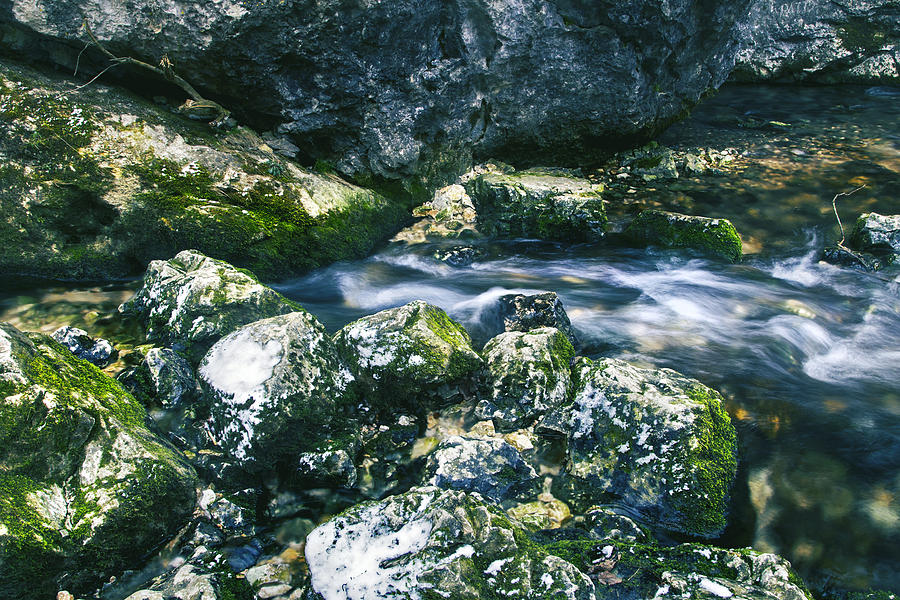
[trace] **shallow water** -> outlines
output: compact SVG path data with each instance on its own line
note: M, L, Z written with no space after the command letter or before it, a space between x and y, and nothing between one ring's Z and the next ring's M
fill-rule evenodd
M455 269L433 259L434 246L389 246L366 260L338 264L275 286L319 317L331 331L378 310L421 298L444 308L483 343L497 328L492 310L500 294L556 291L562 298L587 355L620 357L644 365L673 368L722 391L739 433L741 460L729 527L721 542L785 554L815 589L877 587L900 591L900 285L892 272L876 276L818 262L822 247L841 237L830 205L833 195L863 185L867 187L837 203L846 224L862 211L900 214L900 88L795 88L728 87L664 136L662 142L679 149L734 147L740 157L724 174L666 182L616 181L608 193L620 201L610 211L623 217L643 205L730 218L744 237L746 260L736 265L661 251L626 249L603 244L571 247L523 240L485 244L484 255L470 267ZM103 318L136 284L87 287L24 281L0 289L0 318L31 329L73 322L97 334L115 321Z

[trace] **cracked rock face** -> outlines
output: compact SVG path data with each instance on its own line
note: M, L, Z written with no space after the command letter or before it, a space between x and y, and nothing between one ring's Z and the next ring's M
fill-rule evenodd
M745 15L751 0L722 1L680 0L632 0L625 2L574 0L536 0L488 2L483 0L358 2L295 0L267 3L186 1L175 3L140 0L126 5L97 0L14 0L0 10L0 24L7 29L6 45L17 52L28 52L71 68L84 44L79 8L87 16L97 37L115 53L132 55L154 64L166 53L179 74L235 111L279 124L307 158L331 160L342 172L447 180L441 174L462 172L475 157L502 155L547 163L546 157L582 159L586 148L619 145L647 136L693 105L705 91L720 85L732 69L736 52L735 23ZM97 70L105 66L105 57L95 52L81 61Z

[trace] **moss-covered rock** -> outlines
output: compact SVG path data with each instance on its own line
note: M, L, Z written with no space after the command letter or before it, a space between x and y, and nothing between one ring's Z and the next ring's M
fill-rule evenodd
M151 260L169 257L186 248L195 248L270 278L299 273L339 259L362 256L397 230L409 212L407 206L341 180L336 175L311 172L274 153L259 136L245 127L223 132L187 120L129 94L97 83L75 90L70 80L55 79L9 63L0 65L0 153L4 158L0 171L0 272L33 274L68 279L108 279L132 275Z
M118 374L116 379L145 405L156 406L168 409L194 402L200 395L200 388L193 369L184 356L168 348L150 348L141 363Z
M564 558L591 576L598 584L597 600L680 599L714 600L718 598L731 598L735 600L811 600L812 596L794 572L789 562L773 554L765 554L743 549L739 550L722 549L698 544L684 544L672 547L663 547L653 543L641 543L615 539L596 541L560 541L543 546L544 551Z
M672 212L651 209L642 211L628 226L623 233L623 237L630 243L643 246L657 246L671 248L683 248L706 254L717 255L737 263L742 258L742 243L740 237L732 224L726 219L684 215Z
M577 337L562 302L557 293L553 292L545 292L538 294L509 294L499 297L497 307L498 325L502 331L514 331L525 332L544 327L556 328L567 337L573 346L578 346Z
M341 356L362 384L370 400L379 407L388 409L405 408L416 411L421 411L435 404L447 404L461 398L473 382L473 375L482 366L482 360L472 348L469 336L465 329L453 320L440 308L421 301L415 301L400 307L389 309L361 319L344 327L334 337Z
M442 488L478 492L484 497L498 503L519 496L534 496L541 490L536 472L524 459L516 448L501 439L453 436L442 441L428 457L422 483Z
M566 473L571 479L571 487L559 494L570 494L577 506L614 496L666 529L698 536L715 536L725 528L730 488L736 474L736 434L719 394L699 382L667 369L655 370L639 368L620 360L602 359L595 362L579 358L574 370L577 382L573 402L549 413L542 423L544 431L558 431L567 437Z
M194 507L196 476L183 459L144 428L145 411L119 384L45 335L21 333L10 325L0 323L0 596L11 598L53 595L60 585L76 591L86 590L113 574L136 563L185 524Z
M151 262L145 274L142 287L118 309L123 315L138 319L145 328L148 340L184 351L195 361L218 339L243 325L262 319L301 310L299 306L258 281L254 275L224 262L207 257L196 251L186 249L170 260Z
M476 415L482 419L492 419L497 431L510 431L531 425L549 409L564 403L569 397L571 386L570 363L574 355L572 345L563 333L554 328L546 327L527 332L509 332L501 334L488 342L483 351L486 367L487 388L485 395L476 408Z
M240 328L218 341L203 358L198 370L207 398L211 417L209 425L217 444L247 472L258 473L282 467L295 469L301 452L324 452L344 448L357 433L351 417L356 404L355 396L350 388L353 378L339 360L335 346L322 325L310 314L302 311L260 320Z
M312 597L323 600L358 598L395 598L399 600L527 599L594 600L594 585L586 576L566 561L542 551L525 536L523 528L475 494L431 488L416 488L404 494L355 506L315 529L306 540L306 557L311 576Z
M468 180L464 186L474 201L478 215L478 227L484 234L500 237L531 237L572 242L597 240L603 237L607 221L602 195L602 187L564 171L535 169L527 171L513 172L491 171L476 175Z

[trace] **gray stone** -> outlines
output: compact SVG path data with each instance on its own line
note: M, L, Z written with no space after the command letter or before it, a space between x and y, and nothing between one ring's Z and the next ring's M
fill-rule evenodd
M900 259L900 215L882 215L875 213L865 213L858 218L849 240L852 247L859 250L884 256L887 262L891 263Z
M900 75L898 68L900 61L900 13L894 0L851 0L839 2L812 2L801 0L754 0L741 30L741 48L738 54L734 78L743 81L775 80L780 81L813 81L823 83L853 82L860 83L895 83Z
M52 333L53 339L65 346L76 356L102 368L111 363L117 356L117 352L108 340L92 338L85 330L69 326L63 326Z
M593 507L584 514L583 525L594 539L617 539L632 542L642 542L647 540L648 536L645 532L633 519L607 508Z
M574 346L578 345L577 337L560 298L554 291L534 295L512 294L501 296L498 300L498 316L501 322L502 331L512 331L525 332L544 327L556 328L565 335Z
M50 597L59 581L76 593L88 592L103 580L140 560L147 552L167 540L186 524L195 504L196 475L183 457L145 429L145 410L118 383L47 336L21 333L9 324L0 324L0 437L0 561L5 575L0 580L0 596L12 598L30 596Z
M297 463L297 474L300 479L336 486L351 488L356 486L358 476L354 461L356 452L345 449L339 449L322 452L306 452L300 454Z
M524 530L497 509L485 503L479 495L433 488L416 488L407 493L353 507L315 529L306 540L306 557L310 572L312 590L326 600L341 598L393 598L411 600L421 597L426 590L440 590L442 597L452 600L484 597L481 591L488 588L501 597L525 600L538 597L571 600L594 600L594 584L566 560L534 551L530 546L518 543Z
M300 452L320 452L342 448L344 437L356 435L355 427L349 418L355 406L354 396L349 389L353 377L339 359L336 348L322 325L304 310L257 321L232 332L213 345L200 364L198 372L207 397L211 416L209 427L221 449L249 473L270 470L279 465L295 467Z
M120 374L117 378L124 385L137 397L147 403L153 403L166 408L173 408L194 402L201 394L199 383L190 364L184 356L168 348L151 348L139 365Z
M198 358L218 339L242 326L259 320L300 310L299 306L270 288L263 285L251 274L192 250L185 250L170 260L151 262L144 277L142 286L133 297L118 308L123 315L136 318L145 326L148 340L188 351L192 358Z
M428 457L423 477L423 483L441 488L477 492L496 503L522 494L535 493L537 473L522 457L516 448L501 439L453 436L442 441Z
M469 336L465 329L453 320L440 308L421 301L415 301L400 307L385 310L347 325L336 334L334 339L341 356L353 373L365 386L367 397L380 408L395 410L405 409L419 412L431 406L451 403L462 399L470 386L474 384L474 374L482 366L482 360L472 348Z
M647 138L725 80L734 65L736 24L744 19L751 1L643 0L621 3L522 1L413 2L409 0L388 0L359 7L334 0L317 2L249 3L230 0L214 3L191 0L176 11L165 11L147 0L120 6L92 0L41 0L37 3L18 0L4 14L7 50L36 59L54 60L70 72L85 41L80 14L87 16L97 37L117 53L134 55L155 64L166 53L178 74L238 112L281 123L280 128L309 158L330 160L343 172L439 180L466 168L472 155L575 162L627 140ZM109 63L95 50L81 60L81 70L98 70ZM147 72L119 68L123 77L148 79Z
M573 374L577 382L574 401L550 413L545 420L563 424L567 442L566 474L571 478L570 489L560 489L558 494L571 495L578 504L600 501L607 494L617 495L624 504L640 512L648 519L667 529L699 536L715 536L725 528L730 488L736 474L736 434L719 394L699 382L667 369L655 370L639 368L620 360L610 359L578 359Z
M601 192L602 186L593 184L586 179L575 177L563 172L533 169L514 173L491 171L471 177L466 183L466 190L473 199L478 213L478 228L485 234L504 238L525 237L572 242L597 240L603 237L607 220Z
M565 402L571 389L570 363L574 355L574 349L566 337L558 329L546 327L524 332L509 332L501 334L488 342L483 351L486 367L486 397L482 398L476 408L476 416L481 419L491 419L497 431L510 431L531 425L548 410Z

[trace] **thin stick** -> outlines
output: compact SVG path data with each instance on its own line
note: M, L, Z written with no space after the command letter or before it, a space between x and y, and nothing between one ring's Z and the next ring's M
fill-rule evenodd
M840 228L842 236L841 240L837 244L839 248L849 251L844 245L845 239L845 233L836 205L836 201L839 197L851 195L867 186L864 184L851 191L839 193L834 196L832 202L833 210Z

